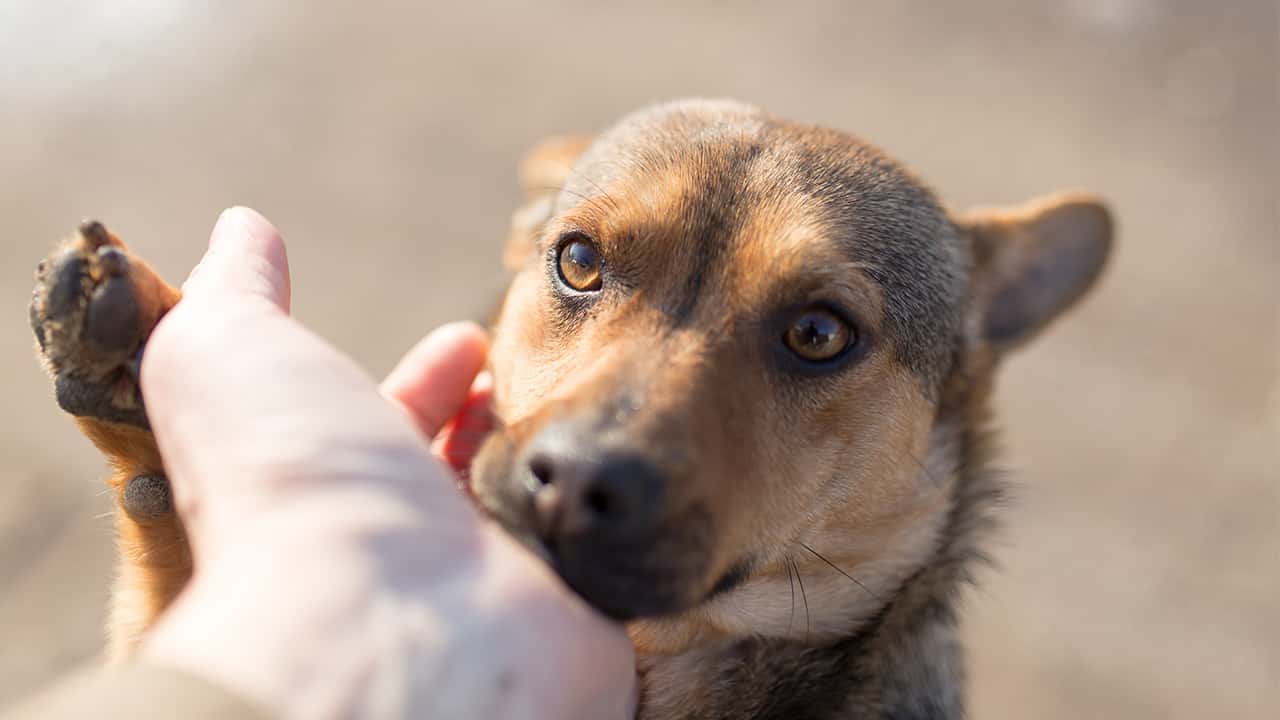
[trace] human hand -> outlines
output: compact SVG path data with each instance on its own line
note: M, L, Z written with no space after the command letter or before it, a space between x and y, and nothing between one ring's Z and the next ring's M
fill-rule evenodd
M191 583L154 629L141 654L146 660L196 672L287 717L600 718L629 716L634 694L633 649L621 629L601 618L565 588L543 564L475 512L445 467L431 455L427 442L468 402L468 388L484 363L484 337L475 326L449 325L426 338L379 389L354 363L288 317L289 278L283 243L270 223L253 211L233 208L219 218L207 254L184 287L185 297L158 326L149 341L141 375L149 416L193 551L196 568Z

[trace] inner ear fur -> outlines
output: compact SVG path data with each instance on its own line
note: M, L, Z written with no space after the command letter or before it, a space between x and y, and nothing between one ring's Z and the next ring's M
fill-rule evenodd
M985 341L1001 352L1026 343L1088 292L1104 269L1113 243L1113 221L1110 212L1099 197L1083 193L1063 193L1039 199L1017 208L973 210L958 217L957 224L971 236L975 262L974 279L982 316L980 326Z
M520 184L525 196L525 203L513 214L510 233L504 253L504 265L513 272L523 267L530 258L538 232L550 218L555 198L568 179L577 159L592 144L591 136L553 136L540 142L527 153L520 164L518 173Z

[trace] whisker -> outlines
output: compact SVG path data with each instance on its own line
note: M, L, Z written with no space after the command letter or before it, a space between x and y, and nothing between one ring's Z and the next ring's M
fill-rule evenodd
M614 210L620 210L620 206L614 198L602 187L588 176L586 175L579 175L578 177L591 185L595 189L600 192L603 197L612 205ZM568 170L573 171L570 166Z
M784 567L786 568L790 587L790 611L787 634L790 635L793 627L795 611L795 584L794 577L790 563L784 563Z
M926 464L912 452L907 452L906 454L917 466L925 477L936 487L941 486L939 482L930 471Z
M602 198L597 197L592 197L568 188L564 186L557 187L545 186L536 186L528 189L534 191L541 191L551 193L557 193L564 192L574 196L580 199L589 205L598 205ZM607 198L609 203L613 205L615 210L617 207L616 201L611 198Z
M166 553L182 545L187 540L183 538L161 546L152 547L143 552L136 554L132 558L134 562L141 563L146 561L155 553Z
M799 543L802 547L858 586L875 600L880 601L882 600L864 584L805 543Z
M796 579L800 587L802 599L806 615L806 639L808 639L811 629L809 605L807 601L807 595L799 568L794 558L791 558L791 563L795 571Z

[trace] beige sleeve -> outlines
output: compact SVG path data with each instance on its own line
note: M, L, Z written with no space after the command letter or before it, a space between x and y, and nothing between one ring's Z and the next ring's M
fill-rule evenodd
M59 680L53 685L12 707L0 711L0 720L64 720L90 718L124 718L140 720L183 718L188 720L223 719L267 720L270 716L249 702L194 675L178 670L156 666L138 665L106 669L101 668L83 669Z

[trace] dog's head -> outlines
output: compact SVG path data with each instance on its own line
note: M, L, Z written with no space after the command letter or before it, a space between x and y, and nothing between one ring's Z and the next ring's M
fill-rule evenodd
M649 618L637 631L652 648L674 648L705 631L769 634L837 632L868 613L934 550L953 493L950 468L933 468L939 409L951 385L1032 336L1087 291L1102 267L1110 246L1110 219L1098 201L1067 195L1013 211L951 215L922 183L884 154L847 134L780 121L748 106L724 102L685 102L636 113L594 141L552 140L531 155L523 171L531 202L517 215L507 257L515 275L496 326L492 355L498 428L476 460L474 487L482 504L510 529L542 550L567 583L601 610L623 619ZM797 615L797 581L807 606Z

